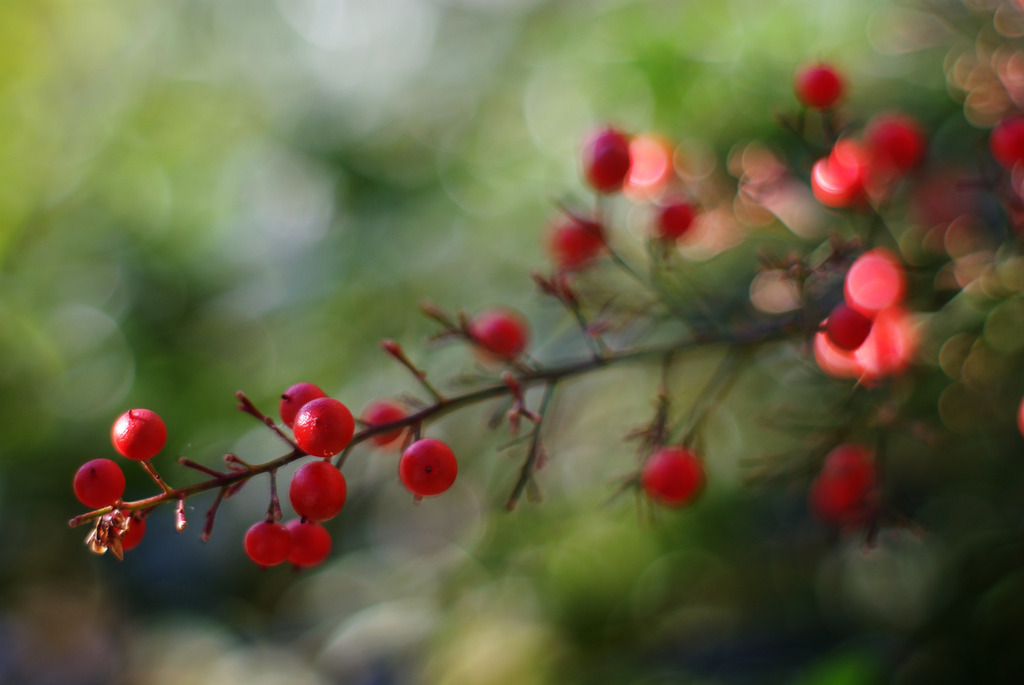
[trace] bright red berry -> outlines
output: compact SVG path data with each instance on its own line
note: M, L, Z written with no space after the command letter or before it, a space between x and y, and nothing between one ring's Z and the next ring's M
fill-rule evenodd
M166 442L167 432L165 424L159 415L150 410L138 408L130 410L119 416L112 426L111 436L113 445L118 452L128 458L141 461L151 459L162 449Z
M696 214L694 207L687 201L676 201L662 206L658 209L656 228L658 236L665 240L677 240L690 229Z
M661 505L672 507L681 507L692 501L702 490L705 479L703 464L696 454L686 448L675 446L668 446L660 449L650 456L644 464L641 473L641 486L650 498Z
M521 356L529 344L530 336L529 325L521 315L514 311L502 308L496 308L485 311L469 321L467 330L469 337L486 352L499 358L513 360Z
M73 478L73 487L76 497L86 506L94 508L107 507L120 499L125 491L126 479L119 465L110 459L100 458L87 462L80 467Z
M121 548L125 551L129 550L137 546L144 537L146 529L146 522L143 516L134 515L129 518L128 528L121 539Z
M575 217L567 217L559 223L555 224L548 236L547 247L552 260L557 268L562 271L575 271L583 269L599 256L606 247L603 228L596 222Z
M905 270L897 257L884 248L875 248L862 254L853 262L844 279L844 292L846 304L866 315L871 316L884 309L900 303L904 297L906 286Z
M399 463L399 474L404 486L417 496L427 496L438 495L449 489L455 480L458 468L456 459L450 448L444 443L436 439L426 438L412 443L404 452Z
M999 164L1005 168L1010 168L1024 159L1024 116L1011 116L1000 121L991 132L990 139L990 148L993 156Z
M287 559L291 550L292 542L291 534L285 526L276 522L264 520L255 524L249 528L244 538L244 548L250 559L259 565L265 567L279 564Z
M886 174L903 174L914 168L921 160L925 151L925 136L918 122L910 116L896 113L877 115L867 126L864 133L864 146L871 168Z
M809 503L816 516L824 522L836 525L844 525L864 521L873 510L876 487L876 471L872 452L864 446L853 444L844 444L835 448L826 456L821 471L811 484Z
M296 513L305 518L315 521L326 521L337 515L344 506L347 495L347 485L344 477L339 470L327 461L317 460L301 466L294 474L289 489L289 496L292 506Z
M319 457L330 457L342 451L352 439L355 429L355 421L349 409L341 402L332 398L322 397L306 402L294 417L293 432L297 444L305 453Z
M603 193L611 193L620 190L629 172L631 161L629 141L626 136L614 128L606 127L595 132L585 141L583 152L584 172L588 183L597 191Z
M293 426L295 417L300 409L308 402L314 399L325 397L326 393L316 385L306 382L301 382L293 385L282 395L279 407L279 413L284 424L289 427Z
M813 194L818 201L824 205L837 208L846 207L864 199L867 164L867 159L859 144L852 140L845 139L838 141L828 156L820 159L813 165L811 173L811 185Z
M389 424L399 421L405 418L407 414L405 406L398 401L387 399L381 399L370 402L364 409L361 418L364 424L371 428ZM370 439L378 446L386 446L400 439L405 429L400 427L395 429L373 435Z
M843 96L845 88L843 80L833 66L826 64L817 64L802 68L796 74L794 80L794 91L799 101L806 106L822 110L830 109L836 105Z
M313 521L304 521L300 519L294 519L285 525L290 533L292 542L288 562L300 567L308 567L317 565L326 559L330 552L332 544L329 532L321 525Z
M826 332L833 344L844 350L851 351L861 346L870 333L872 326L872 320L860 312L841 302L832 311L827 319Z

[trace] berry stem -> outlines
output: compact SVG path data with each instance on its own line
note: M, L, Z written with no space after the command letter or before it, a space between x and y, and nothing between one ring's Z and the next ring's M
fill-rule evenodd
M148 458L147 460L141 460L140 462L147 473L165 493L171 494L175 492L174 489L167 484L158 473Z
M524 490L532 483L536 486L533 476L538 461L543 451L541 444L541 432L548 407L556 386L556 382L551 382L545 386L544 393L534 423L529 450L521 468L519 476L514 486L511 494L506 504L506 510L514 509ZM531 489L531 497L535 496L539 498L539 488L535 490Z
M434 401L440 403L445 399L427 378L427 374L410 361L398 343L393 340L387 339L381 342L382 349L404 366L411 372L422 387L430 394ZM450 327L451 323L443 313L435 314L441 310L430 303L422 303L421 308L427 316L440 322L444 325Z
M277 426L275 421L258 410L248 397L241 391L236 391L235 396L239 402L238 409L253 416L266 425L277 435L294 449L298 449L296 443Z
M206 516L206 522L202 531L201 540L204 542L208 542L212 535L214 524L216 514L221 503L228 493L228 489L226 486L219 489L211 506L208 510Z

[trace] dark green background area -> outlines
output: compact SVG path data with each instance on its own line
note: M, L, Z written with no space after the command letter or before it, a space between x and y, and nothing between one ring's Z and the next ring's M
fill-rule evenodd
M638 366L597 373L561 387L544 434L551 462L541 477L546 500L503 512L523 454L497 450L508 434L485 427L494 406L472 408L427 427L460 455L460 480L447 495L415 505L396 479L396 453L358 448L345 466L351 499L331 527L336 551L324 567L298 574L281 567L260 571L242 554L241 535L267 509L267 480L259 478L222 506L211 542L198 541L210 494L189 499L189 530L176 534L169 506L152 513L145 541L122 562L89 554L66 520L82 511L70 488L74 471L88 458L112 457L109 424L126 408L144 405L165 417L170 440L155 464L175 486L198 478L175 463L180 455L214 467L229 450L258 463L283 452L274 435L235 409L234 391L243 390L269 414L286 386L313 381L357 411L371 399L417 391L408 374L378 349L381 338L394 338L447 389L476 363L464 349L427 343L436 326L417 311L422 299L471 313L498 304L517 307L533 322L537 358L586 355L564 313L539 295L528 274L547 268L541 237L559 202L578 207L590 201L577 167L581 137L602 122L704 146L723 170L731 152L755 138L772 146L806 179L806 151L777 121L797 111L790 85L795 68L814 59L832 60L847 74L853 124L887 108L912 112L933 132L930 159L970 159L985 142L947 90L944 59L969 43L985 16L970 18L960 3L935 3L962 35L899 4L872 0L784 1L302 0L152 1L11 0L0 8L0 557L0 682L33 684L270 683L795 683L801 685L997 682L1020 672L1024 643L1024 542L1020 539L1021 443L1009 408L990 414L944 451L896 435L897 500L915 524L887 528L869 553L858 536L827 531L806 512L802 433L765 430L764 423L827 424L848 390L817 375L797 345L762 352L706 423L710 487L694 508L648 516L629 494L607 502L618 480L636 469L635 447L621 438L652 416L658 369ZM759 250L810 246L774 225L732 252L693 267L693 274L733 303L745 301ZM673 371L677 418L693 402L721 354L711 350L689 356ZM907 405L931 422L948 380L931 367L919 374ZM782 451L793 459L771 488L744 487L750 468ZM145 473L126 462L130 499L155 492ZM1012 354L1006 379L1024 378ZM1007 379L998 397L1020 395Z

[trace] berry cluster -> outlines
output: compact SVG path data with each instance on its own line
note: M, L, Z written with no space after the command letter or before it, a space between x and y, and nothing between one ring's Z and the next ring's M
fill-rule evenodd
M182 458L178 462L210 478L178 489L166 484L150 462L165 446L168 431L158 415L136 408L117 418L111 433L116 452L140 463L161 489L160 495L125 503L125 475L115 460L97 458L83 465L74 478L74 494L91 510L71 522L97 521L88 542L95 551L113 550L118 555L138 543L145 530L145 515L156 506L177 502L179 530L185 527L183 500L206 490L217 491L202 537L209 538L218 505L255 477L266 473L271 484L267 514L244 534L244 551L258 566L319 564L330 554L331 536L323 524L340 515L349 493L342 468L353 447L366 440L379 447L398 446L397 478L417 500L442 494L453 486L460 467L450 446L422 433L429 421L472 404L501 400L492 425L505 423L525 453L506 506L538 493L537 473L550 458L543 442L548 408L562 382L618 364L654 361L663 369L653 418L629 436L639 441L635 465L622 477L623 489L640 493L642 502L667 510L693 505L707 486L711 459L703 434L709 410L726 396L754 347L778 345L815 363L821 374L848 381L852 392L875 393L887 403L864 402L868 408L809 438L816 474L809 478L807 506L819 521L840 529L875 529L886 510L878 462L883 455L847 439L894 429L904 401L886 386L920 361L920 311L934 305L907 276L917 267L904 243L915 235L892 228L885 217L889 202L917 185L916 175L926 162L928 144L924 126L908 113L889 111L870 117L864 125L843 122L846 80L832 64L820 63L801 68L793 78L799 113L781 122L811 150L802 177L765 148L736 156L737 193L727 201L677 170L665 138L603 126L584 139L580 156L588 200L562 203L545 239L551 270L532 275L541 292L564 308L587 355L556 363L538 362L530 348L534 334L526 316L505 306L490 307L473 315L425 303L422 311L441 327L432 339L462 342L476 361L475 385L447 395L391 340L382 342L383 351L411 372L425 399L412 396L368 402L359 418L312 383L297 383L280 395L280 426L239 392L240 407L274 431L290 448L283 456L255 466L230 453L223 472ZM691 281L686 249L702 242L718 251L728 250L723 218L747 217L752 225L792 219L791 203L807 202L822 216L843 218L842 228L800 253L777 257L764 253L748 297L737 305ZM992 161L1009 173L1016 203L1006 202L1009 218L1024 196L1024 116L1012 113L995 126L989 138ZM672 396L671 370L677 359L702 346L718 346L726 352L694 404L680 408ZM284 524L276 483L277 469L302 459L288 486L288 502L297 517ZM645 218L642 250L628 250L636 234L615 228L622 215ZM612 272L636 289L633 306L622 287L607 293ZM636 172L650 155L661 156L660 176ZM1016 421L1024 434L1024 401L1020 401ZM1013 291L1003 281L989 292Z

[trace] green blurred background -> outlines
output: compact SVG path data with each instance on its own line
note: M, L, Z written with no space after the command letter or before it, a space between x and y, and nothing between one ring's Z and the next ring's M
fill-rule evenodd
M234 408L233 392L243 390L266 412L293 381L311 380L352 407L411 389L408 374L379 351L379 339L395 338L440 381L473 367L460 350L425 344L434 327L416 309L422 299L473 312L500 302L523 310L534 323L539 355L573 355L569 321L536 293L527 273L546 266L540 236L558 201L585 202L577 161L580 137L603 121L702 146L720 166L736 144L758 138L794 151L775 116L796 111L789 83L796 66L819 57L835 61L850 76L852 106L864 113L895 106L916 113L934 131L967 129L947 89L943 64L956 34L902 5L874 0L699 0L687 1L401 0L154 1L9 0L0 5L0 406L0 683L79 684L564 683L784 683L961 682L989 663L993 683L1014 665L1024 622L1022 552L1003 515L978 496L945 492L915 503L956 534L943 539L890 529L870 555L856 539L831 536L806 516L802 481L768 491L743 489L741 462L799 441L753 436L756 406L806 407L791 389L811 376L793 349L765 359L709 419L712 487L694 509L643 521L629 496L604 505L617 477L635 468L634 448L620 438L650 416L657 370L632 368L581 380L564 389L550 418L545 503L502 512L519 460L494 449L507 436L486 429L487 407L464 412L428 429L453 443L463 468L454 490L417 506L396 482L394 453L357 449L346 466L351 502L331 526L337 551L322 568L297 574L280 567L261 572L243 556L241 534L266 509L266 483L255 481L221 508L211 543L198 541L209 497L192 498L187 532L176 534L168 507L150 516L146 540L122 562L89 554L66 520L80 511L69 482L82 461L112 454L108 426L121 411L137 405L157 410L169 424L169 443L157 463L172 485L196 478L173 462L180 455L213 466L228 450L258 462L281 452L273 436ZM708 372L713 355L696 355L679 370L683 396ZM754 262L746 252L723 280L744 291ZM153 492L142 470L128 470L130 498ZM959 3L941 6L955 22L963 19ZM779 361L793 362L794 376L775 373ZM998 435L1019 452L1019 435ZM935 143L956 150L954 135Z

